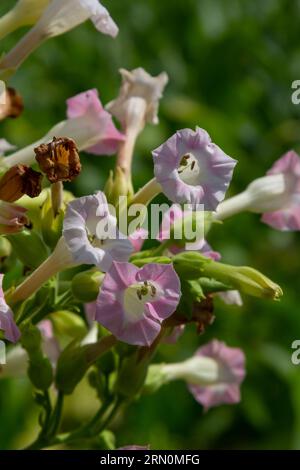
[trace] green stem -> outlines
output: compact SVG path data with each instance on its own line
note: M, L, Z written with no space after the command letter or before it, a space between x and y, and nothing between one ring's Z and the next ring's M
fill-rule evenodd
M137 192L133 198L130 203L131 205L136 204L142 204L146 205L150 203L158 194L160 194L162 189L160 185L156 180L156 178L154 178L151 180Z

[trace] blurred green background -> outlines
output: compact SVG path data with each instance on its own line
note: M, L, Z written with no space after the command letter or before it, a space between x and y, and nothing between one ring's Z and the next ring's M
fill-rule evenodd
M61 37L48 41L28 59L13 80L13 84L24 96L26 107L24 114L18 120L1 123L0 136L19 146L24 146L39 138L54 124L65 117L65 100L76 93L95 87L99 89L102 102L106 103L117 95L120 82L119 67L130 69L141 66L153 75L167 70L170 81L160 108L160 125L148 126L138 141L134 166L134 182L137 189L153 175L151 150L159 145L177 129L199 126L208 130L214 142L239 161L230 190L232 195L244 188L253 178L261 176L281 154L291 148L300 151L300 107L291 103L291 82L300 78L300 43L299 38L300 0L144 0L104 0L105 4L120 27L120 33L116 40L97 33L90 22ZM260 223L259 216L252 214L242 214L214 229L208 241L221 253L225 262L252 265L271 277L282 286L285 295L281 303L244 298L244 308L226 306L217 300L215 304L216 322L199 338L192 326L177 344L162 347L156 361L176 361L188 357L197 347L214 337L244 349L247 357L247 377L242 387L243 402L236 406L221 406L205 414L181 382L164 387L157 395L145 398L134 404L116 424L118 445L151 443L152 449L212 449L216 448L273 449L300 449L300 368L291 364L291 342L300 338L299 279L299 233L279 233ZM16 448L28 442L36 432L36 409L31 396L32 390L26 380L0 381L0 449ZM72 188L78 196L103 188L108 170L114 166L114 157L98 157L84 154L82 173ZM83 385L67 405L65 425L81 422L95 405L95 398ZM1 42L1 52L8 50L25 31L19 31ZM16 2L1 0L0 15Z

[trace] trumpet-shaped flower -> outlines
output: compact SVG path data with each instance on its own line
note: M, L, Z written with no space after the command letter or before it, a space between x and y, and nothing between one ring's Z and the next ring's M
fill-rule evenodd
M158 335L161 329L161 323L175 311L180 299L180 281L172 265L167 265L150 263L140 269L129 263L122 263L114 262L105 277L97 300L96 313L96 320L114 334L120 340L133 345L150 346Z
M47 39L63 34L71 30L87 20L91 19L97 29L103 33L115 37L118 32L118 27L110 16L106 8L97 0L51 0L49 4L43 11L40 17L36 23L8 54L4 56L0 64L0 71L2 68L3 78L7 78L13 71L17 69L28 56Z
M142 68L138 68L131 71L120 69L120 72L122 76L122 84L119 96L114 100L107 104L106 108L126 127L128 126L128 115L132 113L134 114L134 109L131 109L131 100L136 98L144 102L144 112L143 121L154 124L158 124L158 113L159 101L162 96L163 91L168 81L168 76L164 71L159 76L154 77L149 74Z
M178 131L164 143L152 152L154 161L154 171L157 181L161 186L164 193L171 201L179 203L190 203L193 207L197 204L204 204L205 211L214 211L218 205L224 198L227 189L231 180L236 161L224 153L216 144L212 143L207 131L197 127L195 131L189 129L185 129Z
M34 149L43 144L51 142L54 136L65 136L74 140L79 151L86 150L92 150L92 153L96 153L113 152L118 143L123 138L117 130L113 130L113 126L111 116L103 110L101 111L101 104L97 97L96 91L92 90L71 99L67 101L68 111L68 119L57 124L40 140L6 157L3 162L6 167L10 167L20 163L30 165L34 163L35 159Z
M190 362L186 361L186 378L189 384L189 389L197 401L203 405L206 410L212 407L224 404L232 404L240 402L240 385L245 376L245 359L244 354L241 349L228 347L225 343L215 340L198 349L194 358L190 359Z
M122 133L118 131L114 124L111 116L103 107L99 98L98 92L96 89L92 89L79 94L67 100L67 115L69 119L78 118L85 115L90 107L94 108L96 113L98 113L99 118L103 123L104 130L101 133L99 141L91 147L85 150L89 153L99 155L111 155L116 153L121 142L124 141L125 137Z
M278 160L274 164L264 177L259 178L251 182L247 188L241 193L221 203L217 212L216 217L222 220L237 213L247 210L253 212L263 214L262 221L276 229L283 231L293 231L300 230L300 157L295 151L289 151Z
M68 204L63 225L63 236L70 252L75 263L96 265L101 271L107 271L110 267L113 261L127 261L133 250L130 241L122 234L118 231L116 218L110 214L106 198L103 192L99 192L94 195L82 197L74 200Z
M146 389L154 391L166 383L176 380L185 380L190 391L196 400L203 405L206 410L212 407L224 404L232 404L240 401L240 385L245 376L245 360L243 352L238 348L233 348L229 347L224 343L217 340L214 340L197 350L194 356L182 362L167 364L159 364L150 366L146 382Z
M4 331L5 338L9 341L16 343L20 337L20 332L14 320L13 313L11 309L5 301L4 294L2 286L3 278L3 274L0 274L0 330Z
M112 19L107 9L97 0L52 0L49 5L44 11L42 16L36 25L36 29L43 32L45 38L61 35L65 33L89 19L91 19L96 28L103 33L115 37L118 32L118 27Z
M277 193L269 196L272 200L274 205L272 208L272 202L270 207L264 210L262 221L276 229L284 231L296 231L300 230L300 157L295 151L289 151L278 160L267 173L266 178L280 178L280 185L278 182L277 187L282 189L281 195Z
M0 234L4 234L15 233L21 231L28 222L28 218L26 216L27 209L20 206L4 202L5 201L0 201Z

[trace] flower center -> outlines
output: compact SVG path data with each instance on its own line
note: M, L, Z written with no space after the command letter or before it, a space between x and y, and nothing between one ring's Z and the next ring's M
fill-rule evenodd
M196 186L199 185L200 166L198 162L198 161L193 154L186 154L181 158L180 165L178 169L178 173L181 180L185 183L192 186Z
M125 291L124 296L124 307L126 314L126 319L133 322L137 321L143 317L145 305L148 302L152 302L157 299L160 295L160 288L153 283L148 281L143 282L139 282L135 284L130 285Z

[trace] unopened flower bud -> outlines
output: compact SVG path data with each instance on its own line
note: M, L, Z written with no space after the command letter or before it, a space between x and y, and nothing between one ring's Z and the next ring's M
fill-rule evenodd
M131 182L130 180L121 167L117 166L113 178L111 175L107 185L107 190L109 191L108 202L116 206L118 205L120 197L125 197L133 193Z
M116 383L115 388L116 393L123 397L128 398L132 398L138 394L142 388L146 378L148 369L149 360L145 359L140 359L137 353L133 353L133 354L125 358L122 363L118 375Z
M8 87L5 92L5 104L0 104L0 120L2 120L6 118L15 118L19 117L22 112L24 108L22 96L18 93L15 89Z
M65 349L58 360L56 374L56 386L58 389L66 394L71 394L76 386L81 380L91 365L97 361L102 355L116 343L116 339L111 335L103 338L96 343L88 344L81 346L75 346L72 344Z
M54 137L52 141L48 144L42 144L35 148L36 159L39 164L41 171L46 174L47 178L52 184L60 181L72 181L81 173L81 165L77 147L74 140L66 137L62 137L58 138Z
M95 301L99 293L99 289L104 278L104 274L94 269L82 272L75 275L72 281L72 290L74 297L82 302L87 303Z
M87 332L87 328L85 323L83 319L78 315L66 310L57 311L51 314L51 318L54 330L57 334L67 336L72 338L72 339L76 338L80 339L84 337Z
M34 198L40 194L41 190L41 183L42 177L41 173L35 171L25 165L15 165L8 170L0 180L0 199L7 202L14 202L21 198L25 194L32 198Z
M29 361L28 375L33 385L39 390L47 390L51 385L53 381L53 372L50 360L42 355L40 355Z
M48 256L48 251L46 246L42 240L38 233L33 230L24 230L21 232L17 233L7 236L17 256L24 265L31 268L37 268Z

